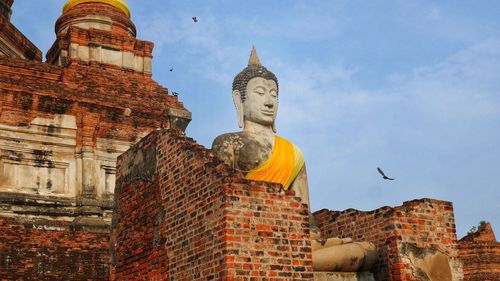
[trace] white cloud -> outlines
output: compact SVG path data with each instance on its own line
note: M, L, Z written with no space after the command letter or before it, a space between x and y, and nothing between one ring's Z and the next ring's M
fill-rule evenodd
M286 127L293 127L314 128L319 130L332 128L348 119L352 121L363 116L367 110L392 102L394 98L385 93L360 89L353 77L357 70L340 65L330 65L324 66L312 63L302 63L304 64L291 65L281 70L280 83L280 91L281 99L279 118Z
M485 119L499 117L500 111L500 82L497 77L500 70L500 40L487 40L461 51L437 64L428 67L417 69L408 80L403 88L410 101L415 103L415 107L419 107L422 112L430 115L438 121L455 122L466 119Z
M224 44L224 32L221 28L217 18L209 14L204 14L198 15L199 23L194 23L191 18L193 16L184 12L173 12L167 15L163 14L157 14L140 19L143 36L149 40L155 42L155 53L167 53L171 60L177 60L193 74L203 76L222 84L226 84L230 83L231 77L229 70L233 62L237 48L232 45Z
M360 89L353 76L357 71L347 69L341 65L291 64L281 70L280 85L281 102L280 107L280 119L292 126L329 127L353 118L374 117L392 112L398 107L405 108L411 107L416 113L439 122L461 123L465 119L477 120L498 117L500 113L500 81L496 78L500 70L500 40L490 40L482 42L463 50L436 64L416 69L409 73L390 74L387 79L393 82L385 89Z
M282 40L292 40L298 43L307 44L319 40L330 40L338 35L340 30L339 23L339 18L343 16L341 9L344 4L337 2L330 2L309 0L308 2L296 1L290 2L285 12L277 7L270 17L254 17L249 23L248 18L234 19L238 22L238 26L243 26L251 32L255 37L274 38L278 37Z

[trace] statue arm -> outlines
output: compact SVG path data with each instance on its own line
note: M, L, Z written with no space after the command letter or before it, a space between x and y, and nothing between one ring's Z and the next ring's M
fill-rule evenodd
M295 179L292 183L290 187L295 191L296 195L302 199L302 203L307 204L310 211L310 203L309 196L308 183L307 178L306 165L304 164Z
M308 186L306 166L305 163L299 172L299 173L294 181L291 185L291 188L295 191L296 195L301 198L302 203L307 204L308 208L309 215L309 219L311 230L311 236L315 243L323 243L318 241L322 240L321 239L320 231L316 224L314 217L311 211Z

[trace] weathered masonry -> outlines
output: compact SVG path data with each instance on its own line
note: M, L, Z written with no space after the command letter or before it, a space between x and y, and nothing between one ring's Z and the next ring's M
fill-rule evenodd
M41 51L22 34L10 21L12 0L0 0L0 279L12 280L45 278L49 280L107 279L109 268L108 244L116 173L116 157L157 127L185 129L190 120L190 113L168 90L152 80L152 59L153 43L137 39L135 26L126 13L107 1L70 1L56 24L57 38L47 55L47 62L42 62Z
M323 209L313 213L323 238L337 237L373 243L377 247L378 261L370 272L314 272L312 268L311 234L307 207L292 190L284 191L279 184L249 181L183 133L191 119L191 114L176 97L152 79L153 42L136 39L136 29L125 0L68 0L55 26L57 38L42 62L42 52L10 22L14 0L0 0L0 280L357 280L398 281L500 280L500 247L489 225L485 224L477 231L457 241L452 203L433 199L412 200L395 207L383 207L366 213L352 209L337 211Z

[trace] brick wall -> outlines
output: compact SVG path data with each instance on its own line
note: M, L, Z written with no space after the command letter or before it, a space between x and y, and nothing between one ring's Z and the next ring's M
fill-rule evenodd
M391 222L392 213L393 209L389 207L385 207L369 212L364 212L353 209L348 209L344 211L331 211L324 209L314 213L317 225L321 230L323 237L331 238L332 237L341 237L345 238L349 237L356 241L371 241L379 250L379 261L376 265L374 272L378 272L379 274L388 277L387 252L387 245L392 240L391 231L393 231L393 225Z
M1 183L6 183L5 177L14 178L24 173L5 173L5 152L24 153L30 157L42 151L31 147L35 145L43 146L43 161L47 160L47 170L56 160L65 163L64 183L69 182L65 193L39 194L28 184L21 186L0 186L0 280L107 280L109 276L109 233L103 234L92 231L109 231L109 217L112 207L112 189L105 192L97 189L98 178L88 181L95 184L89 187L82 183L96 172L107 172L99 165L114 168L114 159L108 156L119 152L125 144L137 141L145 134L159 127L170 127L185 129L190 119L190 114L176 97L169 94L167 89L153 80L150 76L110 66L99 66L74 62L62 67L41 62L41 53L6 19L0 16L0 38L17 41L16 45L28 59L22 59L17 56L0 56L0 125L2 129L0 156L2 175ZM31 123L38 118L52 120L60 114L73 116L76 123L76 136L65 134L65 140L75 141L76 145L68 145L66 158L53 152L54 147L51 143L60 128L48 125L45 135L28 135ZM107 160L94 166L83 164L72 170L71 161L82 163L85 157L92 160ZM138 40L134 46L151 53L153 45ZM40 158L35 157L32 163L34 170L38 169ZM35 171L23 174L37 177ZM10 139L11 129L15 138Z
M96 138L107 138L134 141L143 133L159 127L173 127L181 129L185 129L190 118L190 114L178 100L175 96L169 95L167 89L161 86L149 77L143 75L111 68L105 69L76 64L66 68L46 64L38 62L5 58L0 58L0 123L8 125L25 126L36 117L43 117L50 118L55 114L65 114L77 116L77 120L79 141L78 145L84 145L95 146ZM125 114L127 108L129 113Z
M113 259L112 280L215 280L269 280L312 280L311 251L309 238L307 210L292 193L285 193L278 185L241 180L241 175L230 172L229 168L213 157L209 151L177 131L162 131L158 130L148 136L118 159L119 166L112 234Z
M15 220L11 218L0 217L0 280L108 280L109 270L109 234L78 231L60 230L50 230L34 228L30 225Z
M27 38L10 22L9 17L5 17L0 14L0 36L5 42L0 41L0 58L3 54L9 57L24 58L30 60L42 61L42 52ZM8 41L8 44L3 43ZM3 11L9 13L11 12L5 11Z
M110 6L93 3L80 5L88 8L87 12L95 11L95 15L109 15L113 21L111 32L104 33L96 30L86 32L73 26L66 39L75 39L77 43L100 40L110 50L117 46L122 50L144 58L143 68L150 70L142 72L88 61L74 60L65 60L64 67L42 62L42 53L4 17L0 16L0 37L7 45L0 42L0 125L2 132L0 139L0 243L0 280L107 280L109 276L109 219L113 203L112 197L114 170L114 157L132 142L136 142L145 134L159 127L185 129L190 120L190 114L176 96L169 95L168 90L152 80L150 67L153 47L153 43L135 39L135 28L130 20ZM40 186L40 180L19 184L12 179L19 177L38 176L37 172L47 170L51 180L45 181L50 190L56 183L53 171L60 168L64 171L60 177L63 188L54 192L39 193L35 187ZM5 167L5 155L17 154L15 167L28 163L34 169L11 173ZM68 115L72 125L70 130L49 122L60 115ZM82 16L75 8L58 22L57 29L62 28L61 24ZM67 43L61 34L55 45ZM62 138L63 149L53 144Z
M420 280L414 273L414 269L404 254L407 244L417 249L430 249L441 252L450 257L455 277L460 275L460 265L456 264L457 251L455 227L452 203L444 201L429 199L423 199L404 202L403 206L393 207L385 207L372 211L366 212L350 209L343 211L320 210L314 214L318 225L325 237L349 237L356 241L369 241L375 244L379 251L379 262L373 270L376 274L377 280Z
M11 140L2 132L0 154L11 153L24 153L27 149L25 143L33 144L29 153L19 154L28 159L34 152L42 150L50 161L56 161L53 156L59 153L59 161L67 165L76 159L87 158L95 162L75 169L69 168L66 176L71 178L65 194L75 200L93 200L93 202L82 202L77 204L90 205L109 214L112 203L112 184L107 191L104 182L98 178L101 172L107 173L100 166L110 167L114 177L114 158L126 149L129 143L136 142L143 136L158 127L185 129L190 119L190 114L176 97L168 94L167 90L149 77L139 74L111 68L92 67L75 63L65 68L40 62L0 57L0 126L6 125L20 138L18 147L11 144L1 145ZM68 115L73 117L76 136L65 137L68 141L75 142L74 155L68 150L63 154L57 151L51 143L59 131L53 126L44 126L48 129L45 134L26 136L17 132L29 130L31 122L37 118L53 120L56 115ZM32 184L23 186L23 193L36 193L25 187L37 186L34 180ZM7 190L2 187L0 191L0 198ZM14 186L15 193L22 188ZM74 216L75 212L71 212L66 216Z
M464 281L491 281L500 280L500 243L496 241L496 239L490 224L488 223L479 228L476 233L470 233L458 242L460 257L463 263L464 275Z

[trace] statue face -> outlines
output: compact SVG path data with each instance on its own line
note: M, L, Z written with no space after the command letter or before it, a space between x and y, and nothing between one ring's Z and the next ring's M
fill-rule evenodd
M244 120L264 125L273 126L276 117L278 104L277 86L274 80L266 80L266 79L259 77L251 78L246 87L246 96L243 105Z

